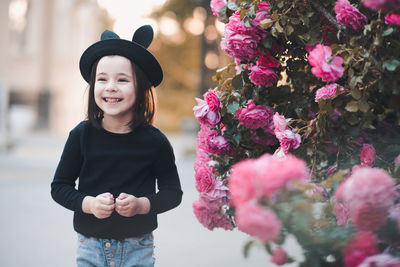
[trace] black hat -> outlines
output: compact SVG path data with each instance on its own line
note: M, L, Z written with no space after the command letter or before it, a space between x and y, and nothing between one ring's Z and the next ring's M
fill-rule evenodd
M131 41L122 39L114 32L107 30L102 33L101 40L92 45L85 50L80 59L80 71L84 79L88 82L90 79L91 69L94 62L104 56L111 55L118 55L123 56L131 60L142 69L147 76L150 82L155 86L159 85L163 78L163 74L161 66L154 56L146 49L149 46L153 39L153 28L149 25L144 25L136 30Z

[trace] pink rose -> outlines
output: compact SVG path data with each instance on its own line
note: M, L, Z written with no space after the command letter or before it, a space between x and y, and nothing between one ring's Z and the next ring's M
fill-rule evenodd
M392 13L391 14L387 14L385 17L385 23L387 24L400 25L400 14Z
M394 257L390 254L382 253L383 254L379 254L367 257L358 267L400 267L400 258L398 257Z
M262 53L260 57L258 59L256 63L258 65L263 67L272 68L277 68L280 66L280 62L274 58L271 54L267 53Z
M399 7L400 5L400 0L362 0L363 5L368 8L374 10L380 10L387 11L391 9L395 9Z
M282 132L286 130L287 129L287 125L286 120L283 116L276 112L273 117L273 121L275 129L275 131L280 132Z
M376 156L375 150L372 144L363 144L363 146L360 157L361 166L366 167L371 167L374 165Z
M282 225L278 218L274 212L261 206L257 204L252 203L248 203L238 207L236 211L236 217L235 217L238 229L248 234L257 238L263 242L266 243L277 240L279 238Z
M229 199L228 195L229 191L228 187L226 186L226 182L220 179L214 179L214 186L210 191L204 192L200 195L201 199L205 201L205 202L212 203L220 207L229 203Z
M273 112L272 108L263 106L255 105L252 99L250 99L245 106L237 111L235 115L239 122L249 129L255 129L264 127L271 121Z
M273 251L272 255L271 262L279 266L285 264L287 259L287 254L285 250L281 247L276 247Z
M274 85L279 79L279 77L273 69L256 65L254 65L249 68L250 72L249 77L251 82L255 84L256 85L260 85L265 87L269 87Z
M212 130L203 124L198 134L198 137L196 141L197 147L203 149L205 152L215 154L230 154L232 149L232 147L228 140L222 136L218 135L217 131L216 130Z
M258 44L267 34L265 30L259 26L251 27L246 27L243 22L240 18L240 12L238 11L231 15L228 22L225 27L225 37L221 41L221 47L230 57L241 60L248 60L255 55Z
M212 230L217 227L222 228L226 230L232 230L233 226L229 218L218 206L214 204L208 203L201 199L193 202L193 211L195 215L198 220L202 225L210 230Z
M315 100L316 103L317 101L317 104L320 99L328 99L332 98L336 96L336 93L339 94L343 92L344 92L344 88L341 86L335 83L332 83L320 88L316 91Z
M233 205L237 207L252 200L258 200L263 196L268 197L280 189L285 188L290 186L292 181L307 181L309 174L309 172L304 161L299 159L294 156L289 154L284 158L279 158L269 154L265 154L257 159L247 159L233 165L229 181L229 189Z
M201 165L203 166L199 166L195 172L195 186L199 193L200 192L208 192L214 188L215 186L215 178L213 177L213 173L211 168L205 165Z
M218 94L216 93L211 89L210 88L206 94L205 92L204 98L211 111L219 111L219 110L221 103L218 97Z
M196 98L198 105L193 108L195 116L200 123L211 127L215 126L220 120L221 118L219 111L212 111L209 106L208 106L206 101L202 100L203 99Z
M294 133L290 130L288 129L283 132L276 132L276 136L279 141L281 145L281 147L284 153L286 154L292 149L296 149L300 146L301 140L300 134Z
M374 255L378 253L378 248L375 236L370 232L358 232L355 236L347 245L342 252L344 261L346 267L357 267L361 263L368 257Z
M358 30L363 29L365 24L367 23L367 19L365 15L364 15L355 7L350 4L348 0L337 0L334 10L336 14L336 18L339 23L347 27L350 27L354 29L352 30Z
M218 136L215 130L215 134L210 136L210 139L208 140L207 147L208 151L214 154L220 154L218 155L225 154L230 154L232 149L232 147L228 140L224 137L219 135Z
M343 76L344 69L342 65L343 61L343 58L339 56L336 56L331 60L332 52L329 46L325 46L318 43L315 48L310 52L308 58L309 62L312 67L311 71L316 77L320 78L324 81L335 81Z
M229 178L229 192L231 196L232 204L235 206L239 206L244 204L252 199L258 199L261 195L261 191L253 185L255 184L254 179L256 172L253 167L254 159L246 159L232 166L231 174Z
M256 26L260 25L261 21L265 19L270 18L269 11L270 7L268 3L266 2L260 2L262 3L258 4L258 10L256 11L256 15L253 21L252 25L256 25Z
M342 198L349 209L351 219L358 229L375 230L381 226L386 221L388 210L393 204L396 198L395 183L393 179L382 169L365 167L354 171L346 181L342 188Z
M213 14L214 16L218 16L220 11L222 8L223 7L227 4L226 0L211 0L210 2L210 6Z
M354 224L358 230L375 231L381 228L385 224L387 220L388 212L387 208L377 207L368 204L364 204L364 205L358 208L351 213L351 219Z
M340 226L344 226L347 224L349 217L349 210L344 203L337 203L334 205L334 209L333 212L337 220L337 225Z

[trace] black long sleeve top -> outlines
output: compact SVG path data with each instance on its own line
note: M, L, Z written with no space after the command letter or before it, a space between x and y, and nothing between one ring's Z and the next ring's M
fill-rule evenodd
M167 211L179 205L182 197L182 192L172 147L164 134L153 126L144 126L126 134L118 134L109 132L102 128L95 128L89 121L83 121L71 131L66 143L51 186L51 195L56 202L74 212L74 229L83 235L100 238L119 239L138 236L152 231L157 228L157 214ZM109 218L99 219L91 214L87 214L82 211L82 202L85 196L95 196L108 191L116 197L122 192L139 197L147 197L150 201L151 206L149 214L143 215L137 215L130 217L121 216L115 210ZM79 183L76 190L76 182L79 176ZM156 183L159 191L156 194Z

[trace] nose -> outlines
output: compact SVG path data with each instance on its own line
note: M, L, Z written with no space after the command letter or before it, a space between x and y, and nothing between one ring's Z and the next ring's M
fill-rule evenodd
M110 79L106 86L106 91L114 91L118 90L116 88L116 83L111 79Z

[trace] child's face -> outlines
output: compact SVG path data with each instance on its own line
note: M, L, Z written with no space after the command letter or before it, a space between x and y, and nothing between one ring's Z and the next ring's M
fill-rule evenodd
M131 63L129 59L121 56L113 55L115 56L105 56L100 59L97 66L94 90L95 101L98 106L104 113L104 117L111 117L115 119L119 119L124 122L132 120L133 113L132 115L131 109L135 102L136 96L136 92L134 84L134 77Z

